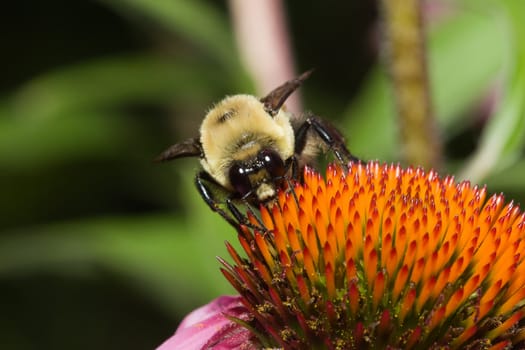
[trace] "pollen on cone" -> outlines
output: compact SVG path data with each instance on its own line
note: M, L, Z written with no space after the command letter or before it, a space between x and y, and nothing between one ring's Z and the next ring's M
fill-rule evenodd
M247 307L255 313L253 324L249 325L266 347L342 349L411 348L423 349L446 348L454 349L469 348L525 348L525 216L514 203L506 204L501 194L487 198L487 190L466 182L456 183L452 177L440 178L436 172L371 162L367 163L351 163L346 170L330 165L324 177L307 167L303 175L304 182L297 182L279 192L275 202L261 207L257 218L249 217L246 224L239 225L239 238L246 257L242 259L230 244L227 249L234 261L233 267L222 260L224 274L243 297Z

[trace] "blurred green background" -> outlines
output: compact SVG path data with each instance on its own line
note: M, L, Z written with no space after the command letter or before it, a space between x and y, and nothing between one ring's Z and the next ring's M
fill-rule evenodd
M190 158L160 165L151 160L168 145L195 135L206 110L226 94L255 93L251 77L241 65L225 1L185 0L163 0L37 1L23 0L5 3L1 15L0 148L0 348L5 349L152 349L172 334L185 313L219 295L234 292L223 279L215 256L227 256L223 241L235 241L234 232L201 201L192 183L199 161ZM460 1L427 1L430 70L435 110L446 152L443 173L458 174L489 186L489 192L505 191L506 197L525 202L525 162L523 155L525 127L525 30L521 22L525 9L523 0L469 0ZM394 106L385 73L378 61L380 41L377 4L367 1L310 3L286 1L287 16L298 72L314 67L316 71L301 91L306 109L333 120L348 137L349 148L360 158L400 162Z

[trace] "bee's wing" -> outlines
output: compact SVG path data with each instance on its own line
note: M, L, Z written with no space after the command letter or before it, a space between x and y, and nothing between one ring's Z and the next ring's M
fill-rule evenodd
M203 152L201 144L198 138L194 137L173 145L161 153L155 160L157 162L162 162L178 158L187 157L203 157Z
M272 91L266 96L260 99L260 100L264 105L265 110L272 116L276 115L288 97L310 76L313 71L314 70L310 70L305 72L298 77L288 81L283 84Z

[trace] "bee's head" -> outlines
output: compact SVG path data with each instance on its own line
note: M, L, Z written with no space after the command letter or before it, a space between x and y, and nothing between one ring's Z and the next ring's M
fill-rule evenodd
M254 157L247 159L234 161L229 170L229 180L232 186L239 195L243 198L252 198L259 202L264 202L270 200L275 196L277 186L283 181L287 168L285 162L279 154L274 150L270 148L262 148Z

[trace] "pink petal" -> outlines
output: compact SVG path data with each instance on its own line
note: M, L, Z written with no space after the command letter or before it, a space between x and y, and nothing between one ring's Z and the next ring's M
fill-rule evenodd
M175 350L179 349L190 350L212 349L217 350L242 349L257 349L252 341L252 334L245 328L229 320L225 315L232 316L243 320L247 320L251 319L251 315L242 303L240 296L222 296L195 310L185 317L179 326L175 334L156 349L159 350Z

